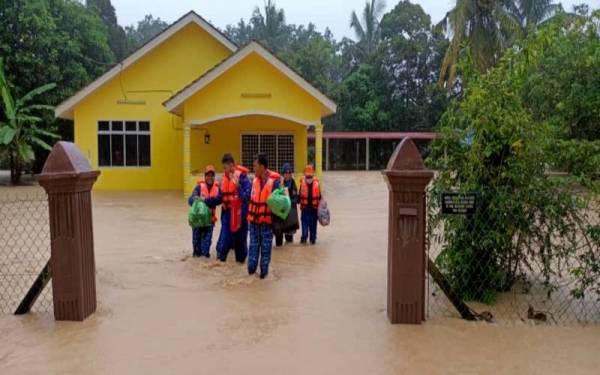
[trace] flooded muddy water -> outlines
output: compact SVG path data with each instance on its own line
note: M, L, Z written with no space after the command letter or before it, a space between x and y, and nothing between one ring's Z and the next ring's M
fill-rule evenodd
M245 266L235 264L232 253L227 265L214 261L214 245L218 231L216 227L211 260L191 259L191 232L186 221L186 203L180 193L94 193L94 207L98 302L98 312L83 323L54 322L49 314L31 314L24 317L0 316L0 374L344 374L598 374L600 366L600 327L532 327L524 324L507 326L484 323L469 323L454 319L434 320L420 326L391 326L386 318L387 190L380 173L329 173L324 178L325 191L332 213L332 226L320 229L317 246L292 245L273 250L272 272L266 281L247 274Z

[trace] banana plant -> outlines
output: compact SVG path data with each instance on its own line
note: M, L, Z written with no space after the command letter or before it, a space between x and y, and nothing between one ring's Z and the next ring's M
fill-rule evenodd
M34 99L55 88L56 84L52 83L43 85L31 91L19 98L14 98L8 81L5 76L3 60L0 58L0 95L2 99L2 114L0 118L0 153L8 154L11 172L11 184L19 184L23 167L35 159L34 146L47 150L52 150L46 139L54 140L60 138L57 134L43 129L39 126L43 119L37 115L44 111L53 111L55 107L47 105L34 103Z

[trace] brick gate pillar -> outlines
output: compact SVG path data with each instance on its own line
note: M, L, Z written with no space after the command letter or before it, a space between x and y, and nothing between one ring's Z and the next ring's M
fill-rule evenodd
M387 169L382 172L389 188L388 264L387 310L388 318L392 324L419 324L425 320L425 274L426 270L425 231L426 216L425 207L425 190L433 176L433 172L425 169L421 155L411 139L406 138L398 145L388 163Z
M82 321L96 310L95 266L92 218L91 190L100 172L92 170L90 164L73 143L65 142L58 142L46 160L42 173L35 177L48 194L50 227L52 280L54 315L56 320Z

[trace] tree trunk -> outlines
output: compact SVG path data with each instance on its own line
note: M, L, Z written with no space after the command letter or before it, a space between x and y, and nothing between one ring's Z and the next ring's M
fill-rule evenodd
M10 178L11 184L14 184L15 175L14 164L14 153L11 151L9 151L9 155L10 173Z
M22 165L21 161L18 156L16 156L12 151L10 154L10 160L11 180L11 184L13 185L17 185L20 183L22 172Z

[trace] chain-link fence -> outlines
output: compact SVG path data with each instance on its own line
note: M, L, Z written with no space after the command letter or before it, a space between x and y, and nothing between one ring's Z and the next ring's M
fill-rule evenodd
M13 314L50 258L50 240L48 206L48 202L46 194L42 192L33 192L29 193L11 193L0 195L0 314ZM52 297L51 284L49 282L33 306L32 312L52 312Z
M508 323L516 322L562 324L600 321L600 206L596 196L582 192L549 192L547 197L522 196L508 188L500 187L470 194L444 194L438 191L429 193L428 254L443 276L444 281L458 299L479 318ZM461 315L429 273L427 291L428 319Z

